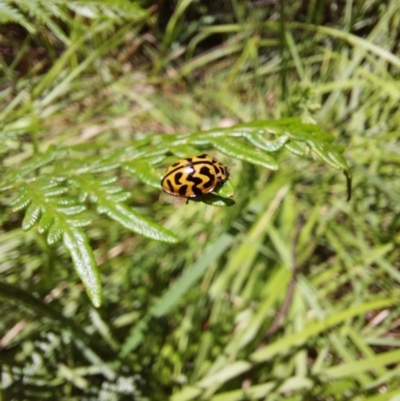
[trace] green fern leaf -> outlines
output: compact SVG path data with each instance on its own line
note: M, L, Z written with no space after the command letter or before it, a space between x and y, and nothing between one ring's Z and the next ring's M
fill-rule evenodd
M92 222L92 220L90 219L86 219L80 218L78 219L71 219L67 222L70 224L74 227L78 228L83 227L85 227L91 224Z
M250 132L246 132L242 135L248 140L255 146L258 148L268 152L275 152L283 148L289 139L289 135L282 135L278 137L275 141L269 141L265 139L265 135L257 132L254 133Z
M278 164L271 153L285 149L299 156L304 156L309 149L328 164L343 171L346 176L349 197L351 193L351 174L346 162L338 148L331 144L334 138L317 126L300 123L299 119L287 119L274 122L260 121L185 135L156 135L136 141L122 149L100 152L101 146L74 147L74 151L51 147L45 153L36 155L29 160L24 161L17 167L9 168L0 180L0 190L15 188L18 193L11 203L15 211L27 209L21 226L25 231L37 226L39 232L45 235L49 244L54 244L62 239L73 260L76 269L84 284L93 303L98 307L101 299L101 291L97 268L87 237L83 229L91 221L83 215L86 209L84 202L89 201L96 205L98 213L104 214L131 231L150 238L169 243L175 243L179 241L175 235L155 222L129 207L125 202L131 194L117 183L118 179L117 171L122 168L146 185L160 190L160 175L156 168L169 153L179 157L193 156L213 147L231 157L272 170L278 170ZM235 203L231 198L235 191L230 180L211 193L194 200L217 206L226 206Z
M99 185L99 182L91 175L82 174L71 179L72 183L83 191L88 193L90 201L97 205L97 212L104 214L116 221L126 228L132 231L150 238L169 243L178 243L178 238L172 233L156 223L146 218L133 210L123 203L116 202L120 199L126 199L126 195L123 193L121 188L116 186Z
M200 201L212 206L217 207L222 207L233 206L236 202L232 199L220 196L215 193L210 193L198 199L194 198L192 201L200 202Z
M288 142L285 144L285 148L293 154L297 156L304 156L305 154L305 150L300 147L296 142Z
M153 168L149 165L141 162L134 161L132 162L126 162L122 163L122 167L127 171L134 175L142 182L147 185L151 186L155 188L160 189L160 181L161 179L159 175L154 172Z
M62 237L65 228L60 220L56 218L54 218L53 224L52 224L47 233L47 243L50 245L54 245L60 241Z
M114 176L116 177L109 177L105 179L100 179L99 182L100 186L107 186L112 184L118 181L118 177Z
M101 299L101 290L99 276L96 263L86 235L82 232L80 228L87 225L90 221L86 219L76 217L86 210L85 206L77 204L71 204L70 199L65 202L60 202L60 198L66 193L66 188L61 186L57 187L54 180L51 177L43 176L40 178L23 184L20 188L21 193L14 202L14 209L18 209L27 208L22 225L23 230L28 230L37 224L39 233L47 233L47 242L52 246L63 238L65 246L70 253L76 269L94 305L99 307ZM63 204L66 206L59 206Z
M313 140L321 142L331 142L335 139L332 135L324 131L317 125L310 124L306 124L302 123L300 119L295 117L295 118L284 119L271 122L265 122L267 127L267 132L272 133L276 135L286 135L290 137L290 139L305 142L308 140Z
M53 223L55 218L52 214L48 213L44 213L46 214L43 214L38 224L38 232L41 234L43 234L49 230Z
M231 180L229 180L226 182L221 186L217 189L216 193L221 196L225 198L233 198L235 194L235 188L232 183Z
M63 243L68 250L72 257L76 270L86 289L87 293L93 304L97 307L101 306L102 292L100 277L95 259L87 237L78 228L71 226L65 226L63 232Z
M336 147L332 144L334 137L328 133L322 130L319 126L310 124L304 124L297 118L293 118L270 122L256 121L249 124L249 127L260 128L257 132L247 129L245 131L243 125L240 126L238 132L256 146L262 149L267 150L270 145L268 142L266 149L260 131L262 125L265 132L280 135L277 140L278 146L272 146L270 151L278 150L281 144L292 153L299 156L303 156L305 152L297 142L304 143L316 154L323 160L331 166L337 169L342 170L345 175L347 183L348 201L351 196L351 187L352 181L350 171L344 158L336 149ZM290 142L286 141L290 138Z
M69 216L74 216L83 212L86 210L86 207L82 205L75 205L73 206L58 208L58 211L62 212L64 215Z
M44 191L43 195L46 197L56 197L64 194L68 192L68 188L64 187L58 187L50 189Z
M87 167L87 172L89 172L95 174L101 173L113 170L120 167L120 163L117 163L112 162L108 163L105 163L98 166L92 166L88 168Z
M7 190L15 186L18 182L22 182L28 176L35 172L40 168L66 156L69 150L64 149L56 149L55 147L51 147L44 153L36 155L29 160L21 164L18 169L8 169L5 175L2 177L0 185L0 191ZM45 189L57 186L59 182L66 180L63 176L53 177L53 178L47 182L47 187L43 186L43 189Z
M109 201L103 201L98 203L98 212L106 215L128 229L141 235L164 242L171 243L175 243L180 242L178 238L168 230L141 215L126 205L121 203L116 203Z
M172 153L178 158L184 158L192 156L197 155L199 151L195 148L194 147L189 145L190 144L182 144L180 145L174 145L174 146L170 148L171 153Z
M314 152L323 160L332 167L339 170L349 170L346 162L342 155L336 151L332 145L328 144L309 140L307 143Z
M113 186L107 185L109 186L103 186L104 193L108 195L120 194L124 190L121 187L117 186Z
M275 160L264 152L260 152L253 149L230 137L226 137L224 138L212 138L210 141L215 147L223 153L241 160L264 167L271 170L278 170L279 166Z
M26 208L31 203L31 199L29 196L27 191L23 188L24 187L20 188L20 192L16 199L11 202L11 206L13 207L13 212L17 212Z
M28 207L27 209L22 223L22 227L23 231L27 231L33 227L38 221L41 215L41 209L40 205L33 203L31 203Z
M71 198L55 198L51 201L56 205L62 206L66 206L75 205L76 204L76 200Z
M126 192L121 192L123 193L115 194L111 198L113 202L118 203L122 203L129 199L131 195L130 194Z
M59 149L54 146L50 146L46 152L34 156L28 161L21 165L17 172L19 177L27 175L37 170L42 167L62 158L66 157L68 153L68 149L62 148ZM57 181L63 180L65 179L61 177L57 177ZM57 185L51 181L49 181L48 185Z
M346 162L342 155L335 150L333 146L329 144L311 141L307 141L307 143L314 152L322 159L328 164L333 167L344 172L346 178L347 186L347 200L351 200L352 186L352 179L350 171Z

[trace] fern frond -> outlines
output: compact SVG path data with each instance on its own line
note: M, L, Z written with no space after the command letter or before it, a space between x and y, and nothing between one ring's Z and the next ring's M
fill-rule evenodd
M101 303L101 285L97 265L87 237L85 233L79 229L89 224L90 220L79 217L86 208L82 205L76 204L71 206L71 201L64 202L58 199L68 191L67 187L56 186L51 177L44 176L34 180L22 184L19 189L20 194L13 203L15 210L20 210L27 207L22 226L23 230L30 230L33 226L38 225L38 231L43 234L47 233L47 242L52 245L58 242L62 239L72 258L77 272L86 288L88 294L94 305L98 307ZM63 205L65 202L67 206Z
M61 240L64 230L62 225L62 221L54 217L53 223L48 230L47 241L50 245L53 245L57 243Z
M304 147L299 144L295 142L286 142L285 145L285 149L297 156L304 156L306 152Z
M33 227L38 221L41 215L41 209L40 205L33 203L31 203L28 207L25 214L22 224L22 228L25 232L26 231Z
M175 243L178 241L177 237L161 226L136 212L123 203L129 195L123 192L122 188L114 185L100 185L100 182L94 177L90 175L79 175L70 180L80 191L85 193L85 197L88 197L89 201L97 206L97 210L100 214L104 214L116 221L123 226L132 231L150 238L169 243Z
M63 241L65 246L71 255L77 272L85 286L88 294L94 305L97 307L101 305L102 289L97 265L87 237L79 228L74 225L69 225L63 229Z
M32 157L31 159L20 164L18 168L11 168L7 169L0 183L0 192L14 187L18 187L18 184L30 179L28 176L30 176L40 168L52 163L56 160L65 157L68 153L68 149L63 148L61 149L57 149L52 146L44 153L38 154ZM50 188L57 186L59 182L65 181L65 176L60 175L58 176L53 176L52 179L46 182L46 188L44 186L43 189Z
M147 163L139 161L133 162L123 162L122 167L127 171L138 178L142 182L146 185L148 185L158 189L160 188L160 183L161 177L155 172L151 163ZM164 159L165 155L161 158ZM186 153L186 155L190 154L190 153Z
M99 157L99 149L85 148L85 157L67 149L52 148L25 161L19 167L9 168L0 181L0 190L14 189L16 193L12 206L14 211L26 210L22 225L25 231L37 226L39 233L46 235L49 245L62 240L70 253L76 269L84 284L90 297L95 305L100 305L101 290L97 266L87 237L82 228L91 223L84 215L87 207L84 202L95 206L97 213L105 215L127 229L138 234L167 243L177 243L179 238L165 228L124 204L131 194L117 183L117 169L122 169L148 186L160 190L160 174L155 168L170 154L182 156L192 156L209 148L214 148L233 158L274 171L280 167L274 154L287 150L298 156L305 156L307 148L329 165L344 172L347 180L347 191L351 195L351 175L345 159L333 143L333 137L317 126L301 123L297 118L272 122L263 121L183 135L156 135L132 143L123 149L106 151ZM231 206L234 202L231 198L235 190L229 181L214 194L199 200L215 206ZM46 173L41 172L44 166Z
M42 233L46 232L54 224L62 223L60 227L68 226L69 217L72 216L75 218L86 210L85 205L76 204L75 200L59 198L69 190L65 187L54 188L49 192L49 185L54 186L48 182L53 179L50 177L43 176L35 180L33 180L22 184L18 189L20 193L12 203L14 211L18 211L27 208L24 219L23 229L28 230L38 223L41 228ZM48 243L54 243L54 240L50 241L48 238Z
M218 137L211 140L211 144L215 146L216 149L229 156L234 157L241 160L275 171L279 169L278 164L275 159L264 152L259 152L255 149L250 147L245 144L238 141L232 141L231 138Z
M49 213L43 214L38 224L38 231L41 235L42 234L49 231L50 227L53 225L55 217L51 214Z
M256 133L247 132L243 132L242 135L246 139L257 148L264 150L268 152L276 152L282 149L288 142L290 138L287 135L283 134L279 136L274 140L266 140L263 132Z
M28 191L26 191L24 187L21 187L18 195L11 203L14 212L17 212L24 209L30 205L31 201Z
M152 156L164 157L169 153L182 157L186 149L193 152L184 156L194 155L194 147L196 152L209 148L215 148L228 156L275 171L280 167L272 154L285 149L298 156L304 156L307 148L331 166L343 172L347 181L348 200L351 195L351 175L348 165L338 149L333 143L334 137L316 125L304 124L297 118L290 118L277 121L256 121L227 128L218 128L207 131L184 135L173 135L153 137ZM142 164L144 159L142 154L138 157L142 159L137 161L137 154L128 154L120 153L124 160L123 167L137 176L144 183L159 188L158 178L149 163Z

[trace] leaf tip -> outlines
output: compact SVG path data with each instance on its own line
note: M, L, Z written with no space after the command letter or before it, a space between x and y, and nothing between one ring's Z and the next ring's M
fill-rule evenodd
M99 297L93 298L92 296L91 300L94 307L98 308L102 305L102 301L101 297Z

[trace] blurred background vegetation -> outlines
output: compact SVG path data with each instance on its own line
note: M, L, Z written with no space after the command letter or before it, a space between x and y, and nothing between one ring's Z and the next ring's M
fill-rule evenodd
M210 150L211 154L229 166L236 191L232 207L216 207L193 201L187 205L124 173L119 179L131 196L128 204L174 233L181 242L172 245L142 237L114 222L95 215L86 230L98 264L103 291L102 307L94 308L63 246L51 246L36 229L22 232L23 214L11 211L12 193L0 199L0 400L217 400L342 400L395 401L400 399L400 46L400 0L277 1L271 0L180 1L4 0L0 2L0 76L1 175L53 145L94 152L123 147L156 134L183 134L262 119L272 121L292 117L320 125L336 139L353 173L353 198L347 203L343 175L308 155L302 158L285 151L278 153L279 171L273 172ZM160 178L167 165L156 166Z

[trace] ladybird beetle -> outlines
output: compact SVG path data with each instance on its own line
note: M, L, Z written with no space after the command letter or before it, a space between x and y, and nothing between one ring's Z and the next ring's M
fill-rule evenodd
M205 154L197 156L183 159L171 165L167 170L161 182L162 189L167 193L174 196L188 198L195 198L211 192L219 185L224 183L229 178L229 169L213 158Z

